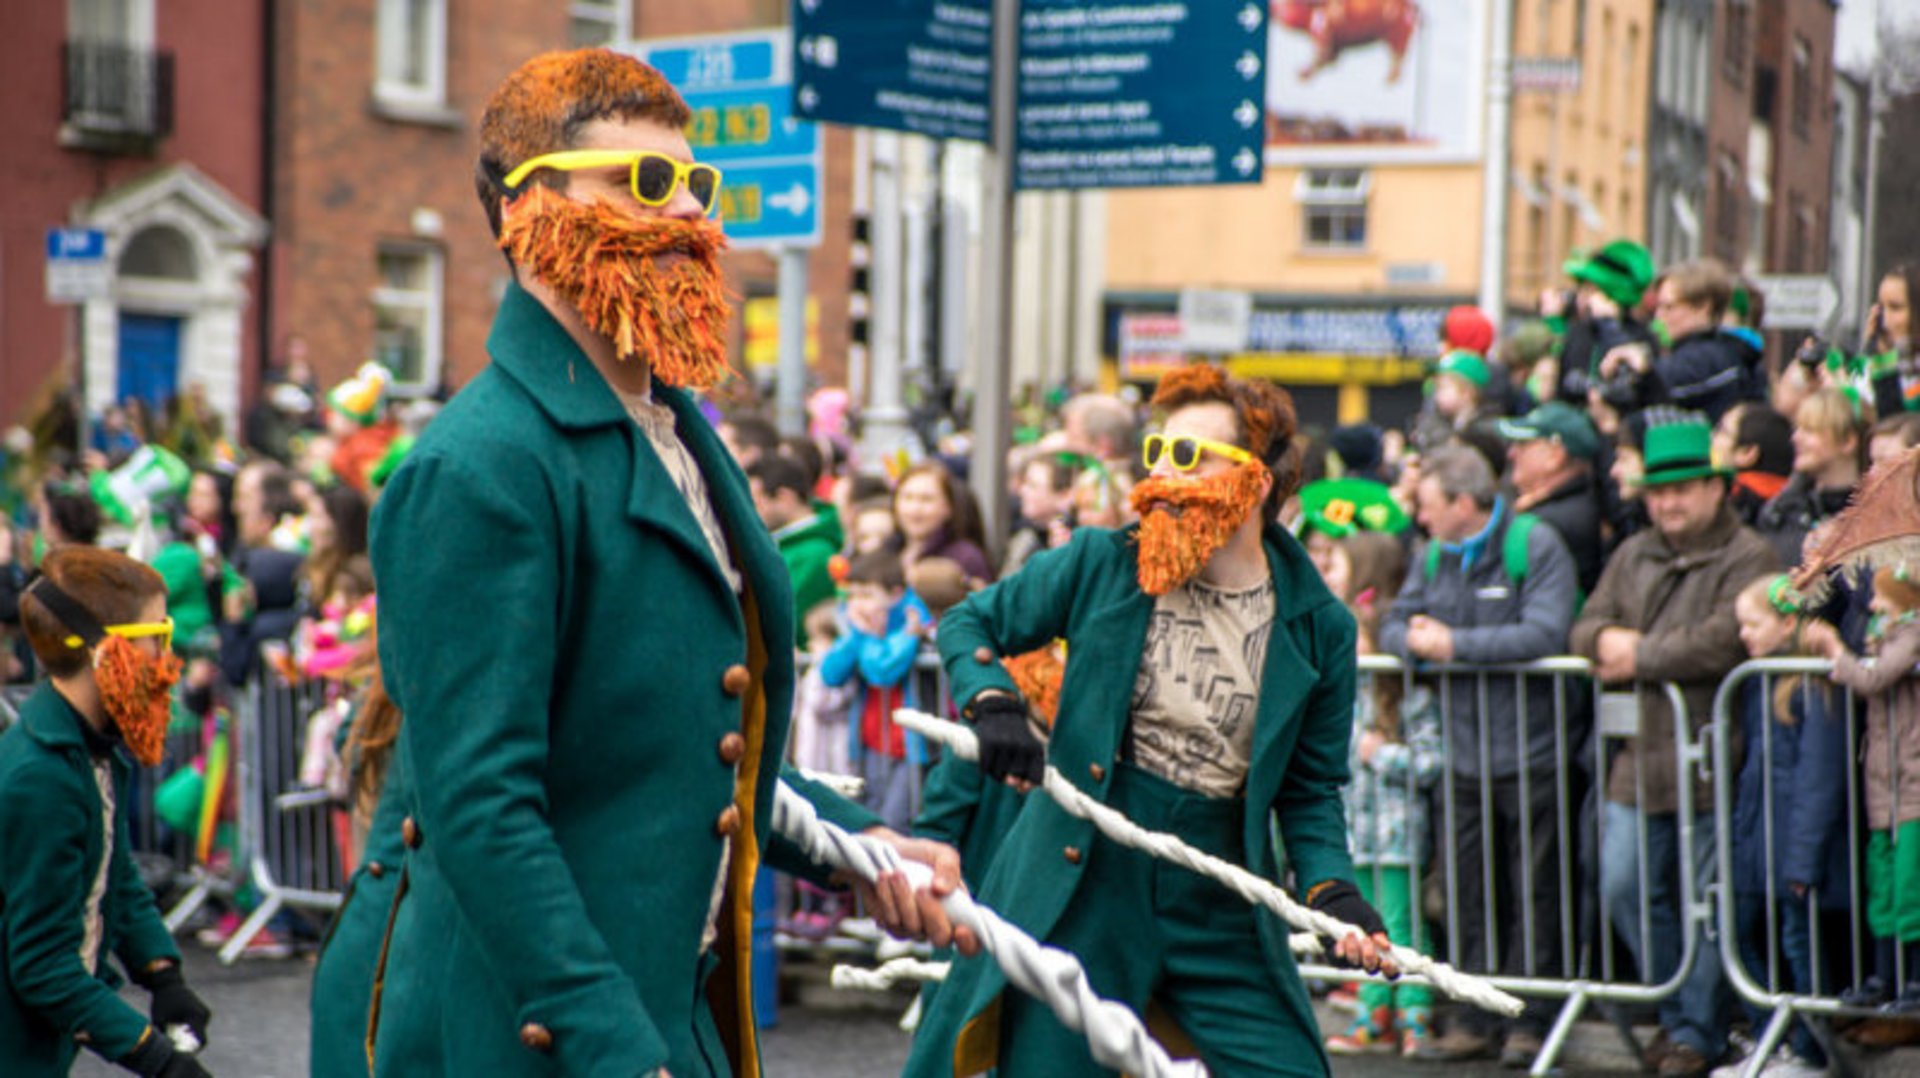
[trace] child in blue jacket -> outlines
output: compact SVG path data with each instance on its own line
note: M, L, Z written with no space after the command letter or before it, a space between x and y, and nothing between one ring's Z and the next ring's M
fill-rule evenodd
M862 687L849 720L849 758L865 782L864 803L889 826L904 833L910 831L918 792L920 768L929 761L924 740L893 723L893 710L916 704L910 675L932 619L925 605L907 589L899 554L883 549L855 556L848 566L845 582L848 595L844 607L846 631L821 661L821 678L829 688L856 682Z

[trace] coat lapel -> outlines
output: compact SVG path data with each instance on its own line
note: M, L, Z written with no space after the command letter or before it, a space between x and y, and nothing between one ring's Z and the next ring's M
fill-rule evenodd
M1306 560L1303 552L1292 558L1286 544L1297 546L1297 540L1273 527L1267 528L1265 547L1275 587L1275 613L1262 670L1261 689L1247 789L1249 805L1270 803L1284 777L1285 763L1298 730L1297 714L1310 691L1318 682L1321 673L1299 646L1297 620L1331 598L1316 575L1308 581L1299 571Z

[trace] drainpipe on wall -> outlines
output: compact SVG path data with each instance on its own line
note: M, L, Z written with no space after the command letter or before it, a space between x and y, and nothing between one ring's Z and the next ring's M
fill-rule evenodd
M276 52L278 0L265 0L263 7L262 137L260 169L261 183L261 216L268 224L267 238L260 254L257 297L258 355L254 395L261 393L272 362L275 303L275 252L278 226L276 189L277 181L277 56ZM243 441L245 417L250 405L244 394L236 420L236 433Z

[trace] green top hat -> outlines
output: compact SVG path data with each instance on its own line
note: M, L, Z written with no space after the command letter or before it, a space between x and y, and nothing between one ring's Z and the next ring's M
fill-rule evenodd
M1439 362L1437 369L1438 374L1452 374L1462 378L1479 388L1485 389L1491 380L1491 372L1485 360L1477 354L1463 350L1455 350L1444 355Z
M1498 424L1499 433L1510 442L1552 439L1559 441L1573 457L1593 459L1601 451L1601 441L1590 420L1583 412L1562 401L1550 401L1515 419L1501 419Z
M1638 304L1655 277L1655 264L1647 248L1632 240L1620 239L1607 244L1597 252L1577 256L1564 263L1563 270L1571 278L1594 285L1621 307L1629 308Z
M1412 522L1393 499L1387 486L1376 481L1358 478L1322 479L1308 484L1300 492L1303 515L1303 532L1310 529L1335 538L1344 538L1360 529L1395 535L1405 530Z
M1710 476L1731 477L1731 470L1714 467L1711 458L1712 427L1700 412L1658 409L1649 411L1643 451L1644 469L1642 485L1648 487L1670 484Z

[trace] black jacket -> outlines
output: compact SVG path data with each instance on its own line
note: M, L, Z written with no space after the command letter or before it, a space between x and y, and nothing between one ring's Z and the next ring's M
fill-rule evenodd
M1782 562L1789 566L1799 564L1805 537L1816 525L1844 510L1853 493L1853 489L1815 489L1811 477L1797 472L1784 488L1760 510L1754 526L1774 547Z
M1591 594L1604 564L1604 550L1600 494L1590 472L1583 472L1563 482L1544 499L1523 511L1551 525L1561 537L1573 559L1581 595Z
M1757 377L1759 353L1748 341L1718 328L1680 338L1667 354L1656 360L1648 378L1647 403L1670 403L1683 408L1704 412L1716 424L1723 414L1741 401L1764 399L1764 379Z

